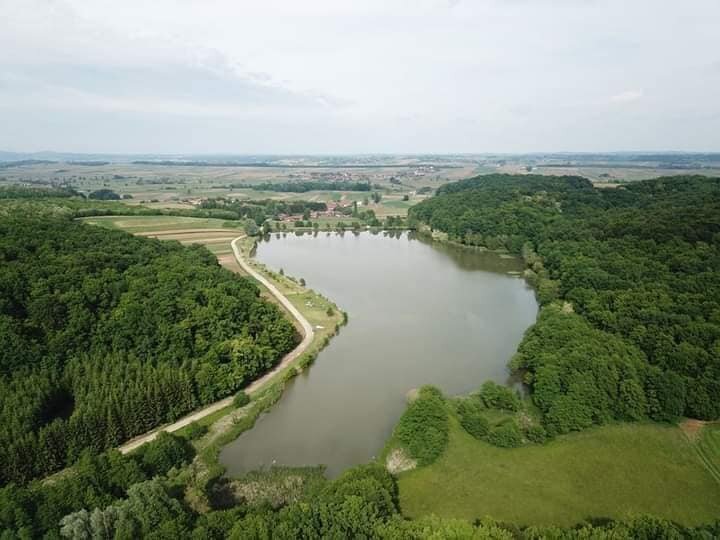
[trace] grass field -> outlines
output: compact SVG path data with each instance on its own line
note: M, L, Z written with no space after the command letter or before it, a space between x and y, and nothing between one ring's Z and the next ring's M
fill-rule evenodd
M702 462L713 477L720 483L720 424L708 424L701 430L699 439L696 442L695 447Z
M168 216L101 216L88 218L81 220L87 223L111 229L121 229L133 233L150 232L168 230L238 228L242 223L211 218L199 218Z
M678 427L655 424L625 424L605 426L561 437L543 446L532 445L516 449L501 449L476 440L466 433L453 417L451 421L450 442L444 455L431 466L403 473L399 479L401 507L405 515L412 517L433 513L442 516L474 519L486 516L522 524L548 524L571 525L590 518L619 518L631 514L650 513L685 524L707 523L717 519L720 506L720 485L701 462L693 445ZM716 428L705 433L699 441L716 465L720 465L720 429Z

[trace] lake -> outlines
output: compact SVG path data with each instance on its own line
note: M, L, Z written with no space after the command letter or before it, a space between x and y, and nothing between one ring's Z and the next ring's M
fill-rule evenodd
M419 240L411 233L292 234L260 242L255 257L276 271L282 268L287 275L306 279L307 285L331 299L349 315L349 322L319 355L312 367L290 382L278 404L258 419L256 425L222 450L221 461L230 476L272 465L298 466L324 464L330 477L354 465L367 462L379 454L405 408L407 392L428 383L435 385L448 395L470 392L489 379L503 384L509 381L508 363L527 328L535 321L538 307L532 289L515 273L523 270L522 260L496 254Z

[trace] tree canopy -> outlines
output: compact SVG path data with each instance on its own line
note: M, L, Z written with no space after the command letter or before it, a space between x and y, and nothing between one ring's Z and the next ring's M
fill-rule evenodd
M669 177L632 183L613 189L597 189L585 178L572 177L488 175L440 186L435 196L410 209L411 218L447 235L450 240L466 244L506 250L523 255L528 266L526 273L544 307L535 326L526 335L513 362L513 368L524 371L550 431L564 432L615 419L633 420L646 417L665 420L682 415L703 419L720 418L720 179L695 176Z
M212 254L204 248L131 236L125 232L105 230L62 218L10 215L0 219L0 418L0 483L21 482L53 472L76 460L85 448L98 452L233 393L273 367L299 340L293 327L277 307L261 299L256 285L220 267Z

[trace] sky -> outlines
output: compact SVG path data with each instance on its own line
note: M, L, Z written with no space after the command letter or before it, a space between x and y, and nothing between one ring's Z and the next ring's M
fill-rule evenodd
M126 153L344 154L349 153L465 153L577 151L720 151L720 0L291 0L0 0L0 150Z

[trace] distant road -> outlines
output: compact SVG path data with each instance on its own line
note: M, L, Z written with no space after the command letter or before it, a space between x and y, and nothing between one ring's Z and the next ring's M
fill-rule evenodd
M314 338L314 331L312 326L302 314L273 284L249 265L243 258L237 242L243 239L245 234L232 240L231 244L235 258L242 270L265 286L268 290L289 313L298 321L303 331L303 338L300 344L285 356L277 366L244 389L249 394L256 392L273 377L289 365L306 351ZM146 443L152 441L162 432L174 432L192 423L218 411L228 406L233 402L234 396L230 396L186 416L171 424L163 426L129 441L118 448L121 453L125 454L134 450ZM146 233L147 237L159 233Z

